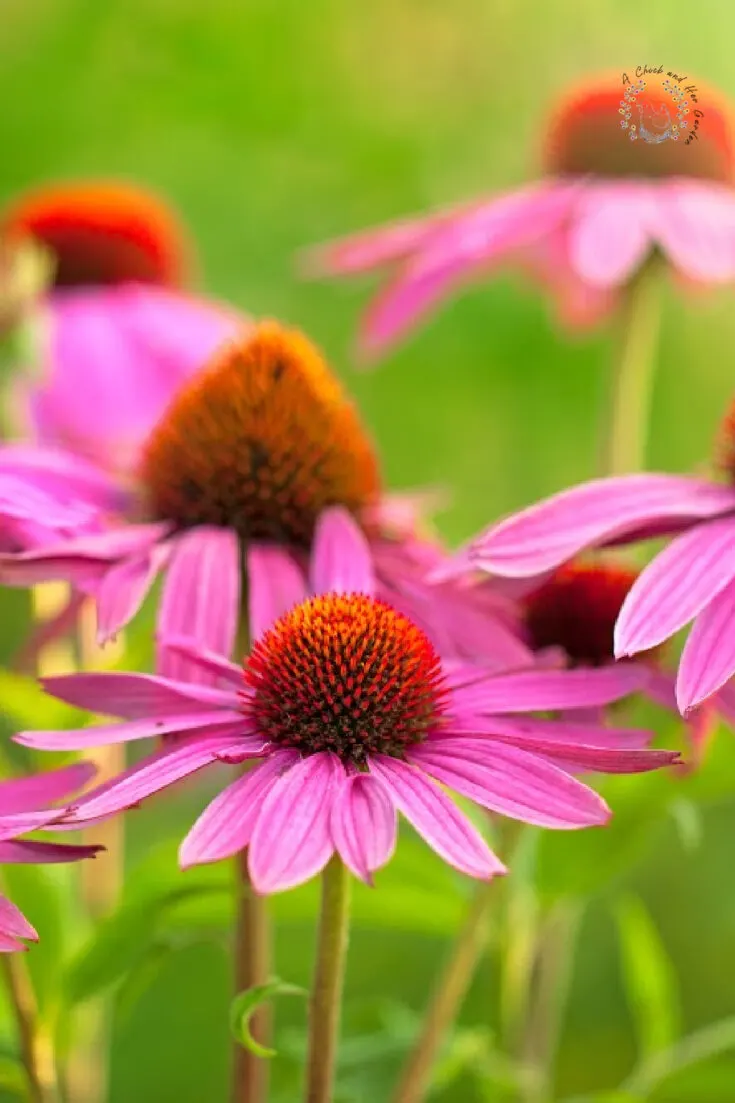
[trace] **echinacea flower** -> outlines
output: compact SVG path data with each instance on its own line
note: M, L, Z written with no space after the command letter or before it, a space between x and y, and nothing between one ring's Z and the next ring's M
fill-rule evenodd
M302 335L265 322L230 343L171 395L168 407L146 438L139 440L134 461L119 475L106 462L96 465L75 452L22 445L0 446L0 474L14 478L22 505L25 492L42 492L91 510L96 529L81 528L76 536L15 555L0 555L0 581L16 586L63 579L96 598L100 640L113 636L135 615L159 572L166 572L158 616L158 632L163 637L184 631L194 633L203 646L229 656L235 639L240 610L242 552L254 542L279 545L299 556L307 554L319 516L327 507L341 506L360 519L367 530L382 593L443 636L464 629L453 598L443 603L440 591L425 593L419 584L439 552L417 537L396 534L394 516L385 536L379 526L383 497L376 453L354 407L316 350ZM529 650L500 622L485 619L483 651L498 647L504 664L530 662ZM185 660L167 654L159 650L159 673L177 677ZM258 602L253 585L248 585L249 602ZM0 524L6 505L0 500Z
M470 281L489 275L504 263L514 265L539 282L554 301L563 322L575 328L595 324L616 308L621 292L647 259L657 250L678 277L693 285L715 284L735 279L735 151L729 109L716 94L698 84L686 104L670 81L656 76L621 87L619 74L593 79L571 90L552 113L543 142L541 179L504 193L354 235L310 250L307 269L314 274L337 276L388 268L391 279L370 309L360 332L363 351L375 357L396 342L440 303ZM666 133L649 138L640 119L668 120Z
M69 862L92 857L103 848L91 845L67 845L20 838L24 834L46 827L60 819L66 809L46 807L78 791L94 776L95 767L88 763L79 763L47 773L0 781L0 865L23 863L43 864ZM10 952L27 949L22 940L37 941L38 935L35 929L14 904L0 894L0 952Z
M173 389L201 366L217 347L241 329L246 319L228 307L193 296L186 290L190 281L192 248L183 227L165 203L138 187L110 181L50 185L18 196L0 215L0 235L9 243L32 241L49 251L53 280L33 319L37 363L19 365L24 370L11 382L15 417L38 444L69 447L97 462L112 462L118 472L127 465L141 435L150 430L165 408Z
M113 815L217 760L235 763L256 760L256 764L219 794L201 815L181 845L180 860L186 866L228 858L247 846L250 877L257 892L268 893L291 888L318 873L336 851L354 874L366 880L390 858L396 842L396 811L400 811L444 860L468 875L486 879L505 870L480 834L444 792L443 785L493 811L545 827L571 829L606 823L610 812L601 798L571 774L584 769L635 772L675 762L675 753L643 750L649 732L605 730L584 737L585 726L528 718L531 711L608 703L641 684L642 672L632 666L592 672L526 671L500 675L453 663L448 671L427 636L415 624L376 595L370 550L362 532L342 509L322 516L312 551L309 589L279 549L251 550L251 564L263 577L250 612L253 647L242 668L199 648L195 640L168 643L217 676L210 687L143 674L80 674L43 679L46 690L66 701L125 719L123 723L63 732L27 732L15 737L24 744L47 749L75 748L162 735L176 736L160 750L83 797L66 817L70 826ZM272 570L280 557L284 573Z
M675 694L679 709L685 715L722 689L735 672L735 472L732 443L733 418L729 416L725 423L720 462L730 486L701 478L663 474L639 474L595 480L551 496L490 527L467 546L459 556L456 569L461 571L471 567L497 576L515 579L541 578L587 549L628 544L656 537L674 537L635 579L621 605L614 632L614 655L619 658L650 651L694 621L679 662Z

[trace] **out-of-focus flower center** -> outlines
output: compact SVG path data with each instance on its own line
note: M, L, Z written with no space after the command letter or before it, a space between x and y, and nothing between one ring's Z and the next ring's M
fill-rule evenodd
M305 754L331 750L345 762L361 766L371 752L401 757L409 746L420 742L441 719L444 691L439 657L424 633L404 616L383 602L361 594L345 595L329 594L306 601L281 618L255 645L245 665L245 684L254 694L250 708L261 734L274 743L296 749Z
M622 84L620 75L613 75L606 81L596 80L574 89L560 102L547 124L543 150L543 166L546 172L555 175L593 174L605 177L655 177L684 176L731 183L734 177L735 153L731 111L719 95L686 76L680 82L666 74L646 74L638 79L632 69L629 83Z
M715 459L716 465L730 483L735 484L735 399L730 405L721 424L715 447Z
M566 653L572 665L597 666L613 661L613 642L614 626L623 603L637 576L638 572L615 565L573 563L560 567L548 580L524 599L525 622L530 644L535 651L550 647L561 647Z
M140 471L151 517L173 521L182 528L205 524L234 528L244 540L267 540L308 547L319 515L328 506L341 505L357 516L378 499L380 483L376 456L355 409L313 346L300 334L266 322L240 342L227 345L206 368L180 390L144 446Z
M173 214L160 200L144 191L120 183L53 185L21 196L0 215L0 229L11 241L29 237L47 248L55 262L53 285L60 288L113 285L131 281L176 287L183 282L188 265L188 245L184 231Z

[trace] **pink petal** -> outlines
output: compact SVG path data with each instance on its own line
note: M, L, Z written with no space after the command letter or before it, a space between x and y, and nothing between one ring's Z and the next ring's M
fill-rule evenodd
M643 529L663 534L700 519L716 517L735 509L735 490L699 479L659 474L636 474L592 481L560 493L526 509L490 528L474 542L473 560L476 566L490 573L513 577L529 577L553 569L585 549L616 540L631 539Z
M410 254L435 232L437 226L456 216L456 209L424 217L400 220L377 228L370 229L311 248L304 253L303 266L308 275L317 276L351 275L401 260Z
M347 778L338 791L332 807L331 832L335 847L345 864L355 876L368 883L372 882L372 873L389 861L395 849L397 834L397 820L395 808L385 790L373 775L357 774Z
M113 565L105 573L96 589L96 599L98 630L98 643L102 645L115 636L137 613L146 597L167 553L165 545L155 547L139 556L131 557Z
M115 511L125 507L127 503L127 495L119 481L100 468L97 464L89 462L71 450L17 443L3 444L0 450L0 472L24 477L33 485L50 494L65 499L76 497L105 509Z
M523 747L543 748L545 753L553 753L554 746L558 744L608 749L642 749L651 742L652 733L645 729L631 729L607 727L599 723L580 723L576 719L552 720L525 717L491 715L483 717L462 718L461 722L453 724L452 732L459 735L483 733ZM469 728L474 725L472 733ZM576 709L572 716L576 717Z
M542 827L570 829L605 823L610 815L607 805L595 792L552 764L530 753L508 745L494 744L478 740L468 741L449 738L442 740L433 740L413 749L408 758L437 780L479 804L501 814Z
M735 581L731 581L697 617L682 652L677 679L676 694L678 709L685 715L722 688L735 672Z
M358 593L373 595L376 589L375 575L371 550L363 532L350 514L342 507L331 507L322 513L316 525L311 556L311 585L314 593L337 593L341 594Z
M393 802L430 846L446 861L459 870L471 876L486 879L507 871L476 829L439 787L426 777L421 769L381 754L370 757L370 772L378 778L387 790Z
M578 204L570 221L568 233L570 262L574 270L582 279L599 288L611 288L627 281L652 248L657 199L646 185L616 184L591 186Z
M273 754L263 762L251 768L248 772L226 788L208 805L187 834L179 849L179 861L182 868L230 857L248 845L265 798L279 777L299 760L297 752L284 751Z
M51 809L35 812L31 811L0 815L0 841L12 839L32 831L36 831L61 818L64 814L64 808L60 809Z
M234 735L226 731L216 736L199 736L181 740L122 772L114 778L93 790L75 803L65 817L66 822L72 825L99 819L130 808L145 799L216 761L219 755L240 744ZM262 741L252 740L251 745L254 758L262 749Z
M83 859L95 857L97 853L104 850L104 846L86 845L66 845L26 840L8 840L0 843L0 863L15 864L23 863L28 864L55 864L72 862Z
M243 668L210 651L201 649L196 640L183 636L166 636L165 641L166 647L183 655L193 664L197 664L204 670L214 676L216 686L225 683L229 686L242 690L243 682Z
M735 201L731 188L710 182L677 180L658 188L657 211L657 235L666 256L678 269L691 279L708 283L729 281L735 278Z
M19 812L34 811L41 807L52 804L77 791L89 782L96 775L96 768L93 763L79 762L53 771L7 780L0 782L0 806L3 815Z
M241 604L241 575L239 538L234 531L201 525L178 536L166 575L158 616L158 633L157 672L166 677L216 685L216 679L190 663L180 654L170 652L166 646L166 637L186 634L196 639L203 650L211 650L228 658L234 646Z
M250 735L249 721L238 712L219 709L165 717L140 719L125 723L106 725L91 725L80 729L22 732L13 737L15 742L38 749L49 750L77 750L134 741L138 739L168 736L176 736L201 730L215 730L219 728L240 731L245 735Z
M328 753L317 753L299 761L273 784L264 800L251 837L248 860L251 879L256 892L263 894L282 891L308 880L324 867L335 849L330 831L331 809L339 780L345 770L336 757Z
M34 585L38 582L56 580L87 582L102 578L110 563L118 559L145 552L167 536L171 527L167 522L135 525L129 524L100 533L68 539L43 548L20 554L0 554L0 578L5 585L18 586Z
M700 525L677 538L654 559L638 577L626 597L617 620L614 636L614 650L617 658L637 653L656 646L671 636L695 617L722 591L735 576L735 556L732 550L735 539L735 517Z
M248 595L251 641L256 641L272 626L275 621L304 599L307 593L306 583L301 571L290 554L284 548L274 545L250 544L247 549Z
M645 686L649 673L638 664L620 664L597 669L522 671L516 673L493 675L469 685L456 687L453 692L453 705L460 716L465 710L486 715L496 713L515 713L531 711L551 711L609 704Z
M5 937L26 939L34 941L38 941L38 935L36 931L16 906L3 896L0 896L0 930Z
M46 692L67 703L99 714L131 719L152 720L159 717L194 713L199 706L206 713L217 707L231 711L238 709L238 696L231 691L185 682L176 682L149 674L117 672L93 672L87 673L43 677L39 680Z

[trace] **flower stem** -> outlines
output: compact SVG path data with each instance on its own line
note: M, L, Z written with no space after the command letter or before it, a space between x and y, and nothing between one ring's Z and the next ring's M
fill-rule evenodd
M646 445L660 320L661 276L659 259L654 256L642 265L625 290L620 315L617 349L611 370L609 403L601 465L603 475L618 475L640 470L645 466Z
M270 978L270 930L266 899L253 892L247 866L247 851L242 851L238 859L240 892L235 934L235 994L266 983ZM231 1098L232 1103L263 1103L267 1099L269 1066L268 1061L237 1043L234 1050ZM267 1001L254 1012L250 1025L253 1038L262 1045L268 1045L272 1028L272 1014Z
M438 982L425 1017L421 1033L405 1066L394 1097L394 1103L420 1103L424 1099L432 1069L445 1036L458 1012L488 938L487 911L494 897L494 880L479 883L470 903L462 928L454 945L453 951Z
M305 1103L331 1103L348 938L350 882L350 874L338 856L334 855L322 874L322 896L318 936L316 965L311 996L309 1022L309 1046Z
M35 997L22 952L0 954L0 962L9 998L16 1024L21 1058L27 1077L30 1103L56 1103L58 1096L54 1056L38 1025L38 1010Z

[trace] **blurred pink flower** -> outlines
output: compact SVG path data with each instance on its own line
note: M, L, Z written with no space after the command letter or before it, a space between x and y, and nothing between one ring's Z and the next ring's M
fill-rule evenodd
M514 265L540 284L553 301L563 323L574 328L597 324L615 308L621 290L652 252L659 250L682 281L701 285L735 280L735 190L732 186L734 161L730 110L715 93L698 86L696 103L681 110L692 117L680 123L691 128L694 138L686 141L686 129L657 144L629 141L637 126L628 127L627 87L621 87L619 74L590 80L568 92L545 128L542 180L481 200L358 234L309 250L305 269L312 275L340 276L387 268L394 274L365 317L360 336L361 351L373 359L405 335L421 319L467 282L488 276L505 263ZM645 95L650 110L669 110L676 94L649 82Z
M0 229L10 242L30 237L49 251L53 267L53 281L34 319L36 364L17 374L11 382L13 412L27 434L39 444L68 447L100 464L111 463L117 471L128 465L140 442L165 409L173 390L200 367L223 342L237 335L247 320L230 308L192 296L184 290L190 281L193 249L183 226L166 204L148 192L121 182L81 182L44 186L15 198L0 217Z
M694 620L694 624L681 655L676 684L678 709L685 715L720 690L735 672L735 488L697 478L660 474L637 474L628 476L594 480L548 498L495 525L476 538L464 553L461 562L498 576L520 579L546 575L585 549L624 544L667 535L676 537L638 576L623 601L615 627L614 652L618 658L652 650Z
M113 636L135 615L160 571L166 574L157 618L159 635L193 632L203 646L229 656L234 643L241 605L242 549L252 542L276 543L301 558L308 552L315 525L323 509L339 504L361 519L369 538L381 593L414 618L460 659L470 651L504 666L530 663L531 654L501 618L477 610L470 625L460 585L427 591L423 579L444 553L407 524L408 501L402 500L400 512L382 493L376 454L355 409L315 349L302 335L265 322L234 341L170 396L166 411L135 451L135 461L117 472L112 461L97 463L75 451L9 444L0 448L0 473L14 488L7 504L0 499L0 525L5 515L27 506L27 494L46 494L60 510L79 509L85 522L64 538L17 554L0 554L0 582L21 587L52 579L65 580L96 599L100 640ZM159 648L159 673L179 677L187 660ZM467 623L472 639L458 639ZM258 600L251 587L248 601Z
M176 740L79 800L66 819L73 826L113 815L217 760L234 763L260 758L260 762L220 793L201 815L181 845L183 866L224 859L247 847L252 884L260 894L281 891L311 878L336 851L355 875L367 881L390 858L396 843L396 811L400 811L444 860L468 875L487 879L506 870L476 829L442 790L443 785L493 811L545 827L570 829L606 823L610 813L602 798L571 775L576 771L641 772L677 761L676 753L645 750L650 733L536 719L529 712L606 704L641 686L646 674L632 665L595 672L520 671L502 676L454 661L446 667L423 631L377 596L369 546L356 523L340 510L322 518L312 552L310 587L278 548L249 550L249 573L257 599L250 607L253 648L242 669L200 648L196 639L167 642L216 677L212 687L141 674L83 674L44 679L45 689L67 702L124 718L125 723L60 732L28 732L15 737L24 744L47 749L73 748L169 734Z
M4 781L0 781L0 864L32 863L37 864L69 862L93 856L103 848L95 846L63 845L19 838L24 834L49 826L60 819L65 812L64 808L47 808L41 812L37 810L62 799L82 788L95 775L95 767L89 763L78 763L52 772ZM14 904L0 894L0 953L27 949L22 939L35 941L39 938L36 930Z

